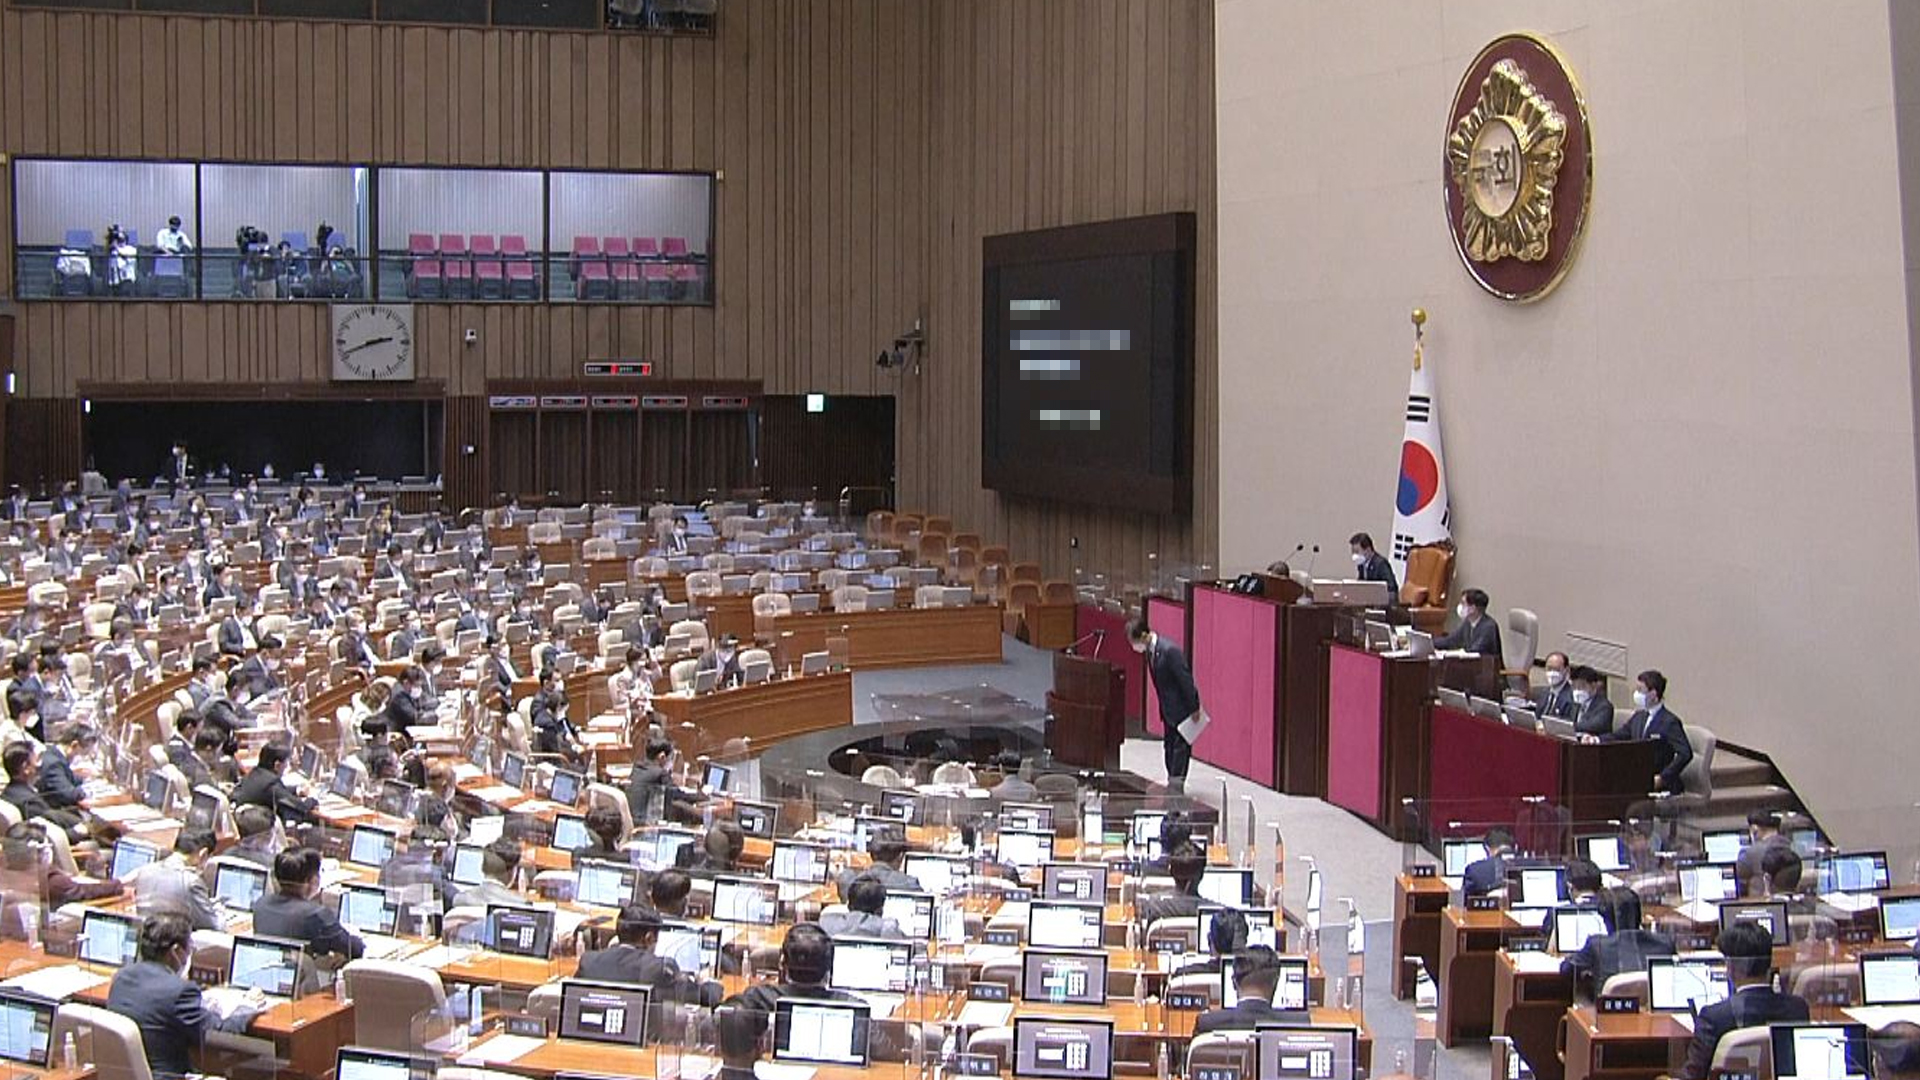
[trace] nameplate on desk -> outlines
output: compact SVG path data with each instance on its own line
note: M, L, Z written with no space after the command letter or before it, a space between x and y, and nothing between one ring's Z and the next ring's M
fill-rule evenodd
M1208 993L1204 991L1194 992L1186 991L1168 992L1165 1000L1166 1008L1176 1011L1204 1011L1210 1004Z
M1024 888L1007 890L1004 895L1004 902L1013 903L1031 902L1033 898L1033 890Z
M1603 996L1596 1000L1597 1012L1602 1015L1636 1014L1641 1011L1641 1002L1636 996Z
M1200 1066L1193 1069L1190 1080L1241 1080L1241 1070L1238 1066L1226 1065L1213 1065L1211 1066Z
M1438 876L1438 867L1432 864L1414 864L1408 868L1408 874L1411 879L1431 879Z
M997 946L1016 946L1020 943L1018 930L990 929L985 932L985 944Z
M517 1014L505 1016L505 1034L513 1036L521 1036L544 1039L549 1035L549 1025L545 1018L526 1014Z
M1509 952L1517 953L1546 951L1546 939L1542 937L1517 937L1508 940L1505 946Z
M1723 1080L1759 1080L1758 1073L1751 1071L1736 1071L1716 1070L1718 1076Z
M227 974L223 968L199 967L190 967L188 976L190 981L199 986L208 987L223 985Z
M1176 938L1162 938L1151 941L1151 950L1155 955L1183 954L1188 951L1183 940Z
M1844 943L1855 944L1863 944L1875 941L1878 935L1875 928L1871 924L1846 923L1838 931L1839 940Z
M953 1059L952 1074L961 1076L982 1077L994 1077L998 1075L998 1059L992 1054L957 1054Z
M1499 897L1488 895L1481 896L1471 896L1463 898L1466 911L1497 911L1502 909L1502 902Z
M1007 984L996 982L975 981L969 984L967 991L969 1000L992 1002L1010 1002L1010 988Z

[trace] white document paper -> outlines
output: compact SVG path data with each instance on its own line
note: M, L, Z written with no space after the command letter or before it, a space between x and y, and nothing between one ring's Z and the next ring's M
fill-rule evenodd
M1203 707L1176 726L1176 731L1190 744L1197 743L1200 736L1211 721Z

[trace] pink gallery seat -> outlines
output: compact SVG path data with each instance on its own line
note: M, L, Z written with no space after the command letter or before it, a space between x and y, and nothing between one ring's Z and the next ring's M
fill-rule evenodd
M639 258L659 258L660 250L658 242L654 237L634 237L632 241L631 249L634 255Z
M686 239L678 237L667 237L662 239L661 254L668 258L686 258L689 254L689 248Z

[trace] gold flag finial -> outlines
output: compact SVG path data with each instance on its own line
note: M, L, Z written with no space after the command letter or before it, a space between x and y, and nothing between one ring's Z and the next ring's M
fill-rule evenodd
M1413 365L1415 371L1420 370L1422 363L1422 345L1424 333L1424 324L1427 319L1427 314L1423 308L1415 307L1411 313L1411 320L1414 326L1415 338Z

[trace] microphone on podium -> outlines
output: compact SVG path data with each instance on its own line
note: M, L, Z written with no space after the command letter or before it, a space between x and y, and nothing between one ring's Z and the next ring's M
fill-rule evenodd
M1080 646L1090 640L1103 639L1106 631L1097 629L1084 635L1065 646L1062 651L1069 655L1080 655L1077 651ZM1099 646L1097 643L1094 650L1098 651Z
M1320 552L1320 547L1317 543L1311 547L1311 553L1306 573L1309 580L1312 580L1314 566L1317 561L1317 557Z

